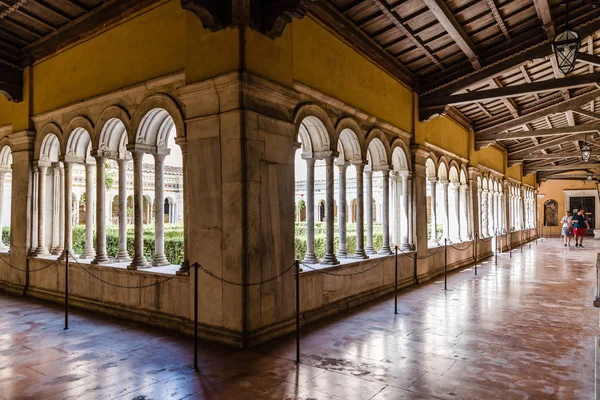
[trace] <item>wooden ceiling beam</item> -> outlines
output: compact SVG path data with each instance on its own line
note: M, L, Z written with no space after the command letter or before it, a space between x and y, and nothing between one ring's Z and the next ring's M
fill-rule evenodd
M564 136L541 143L538 145L529 147L527 149L510 152L508 152L509 157L513 157L513 158L544 150L553 146L573 141L574 140L581 139L585 138L586 133L579 133L581 134L568 135Z
M600 96L600 89L596 89L579 96L552 106L524 115L514 120L505 122L485 129L477 133L478 135L498 133L504 131L521 126L525 124L545 117L545 116L577 109L581 107L590 101Z
M467 57L475 69L481 69L481 61L477 53L475 46L469 37L465 32L454 16L452 12L448 7L443 0L422 0L438 21L444 28L448 34L452 39L460 48Z
M495 134L490 134L476 135L476 141L486 141L495 140L497 141L523 139L528 138L538 137L555 136L568 134L596 132L600 130L600 123L595 124L571 126L559 128L546 129L527 131L512 132Z
M421 42L404 24L404 23L397 14L387 3L380 0L371 0L372 3L379 8L379 9L416 47L423 53L428 60L441 70L445 70L445 67L437 59Z
M495 5L495 0L487 0L487 4L502 33L507 40L510 40L510 34L498 9L496 3Z
M0 62L0 95L4 95L9 101L20 102L23 100L23 71Z
M586 169L593 168L600 168L600 163L583 163L579 164L562 165L552 166L544 166L538 167L530 170L524 167L524 172L527 171L528 173L535 172L565 171Z
M534 0L535 7L539 20L542 21L543 27L547 34L548 38L552 39L556 36L554 22L552 18L551 9L550 5L548 0Z
M585 86L597 85L600 80L600 73L591 73L593 74L578 75L557 79L543 81L513 86L509 86L496 89L486 90L448 96L437 97L432 95L421 97L419 101L420 108L428 108L466 104L477 102L521 96L536 93L541 93L554 91L562 89L587 87Z
M581 52L580 51L577 55L576 61L578 62L582 62L591 65L592 67L595 66L600 67L600 56L595 55Z
M519 67L519 68L524 78L527 83L531 83L533 82L525 66L523 65ZM540 96L537 93L533 95L537 102L538 101L540 100Z
M440 96L452 94L493 78L524 65L531 60L545 58L551 55L553 52L550 39L546 39L533 46L526 50L518 52L513 55L483 67L479 71L467 74L462 77L444 85L424 91L423 95L435 95ZM596 17L579 25L574 28L579 34L582 39L595 32L600 29L600 17Z
M52 31L56 29L56 28L47 23L48 22L43 21L37 17L29 13L24 11L20 8L15 10L14 13L28 19L29 20L46 28ZM2 0L0 0L0 5L9 8L12 6L6 2Z
M53 16L62 20L66 23L71 22L71 19L67 16L60 12L59 12L40 1L39 0L35 0L34 3L45 10L43 11L49 14L52 14Z
M572 111L581 115L587 116L595 119L599 119L600 121L600 114L583 109L573 109Z

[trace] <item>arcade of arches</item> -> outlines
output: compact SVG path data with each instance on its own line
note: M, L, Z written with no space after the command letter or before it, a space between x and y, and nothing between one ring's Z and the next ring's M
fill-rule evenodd
M248 27L232 27L211 32L193 12L182 10L180 1L164 1L73 44L24 68L24 97L18 102L0 95L0 223L5 231L0 251L0 288L59 303L64 298L64 264L35 273L25 273L9 268L7 263L34 271L70 253L101 279L125 285L145 285L169 277L174 278L147 292L107 289L70 262L70 292L73 305L191 334L194 279L189 265L197 262L217 276L236 282L258 282L283 272L298 257L317 270L301 272L301 310L306 324L391 292L394 284L392 252L399 250L399 287L429 281L444 271L443 252L435 251L445 243L465 246L477 240L498 237L477 244L480 259L537 237L536 173L524 174L521 165L508 166L505 148L498 144L476 150L473 130L452 114L420 122L414 90L325 27L313 13L292 20L275 40ZM244 288L220 282L204 273L200 275L199 314L201 337L237 346L252 346L292 331L295 310L293 273L262 286ZM453 270L473 264L473 254L448 247L448 269ZM381 262L382 266L360 276L343 278L317 273L322 268L344 274L361 271ZM209 57L205 54L223 54L222 49L239 49L245 61L230 56ZM278 62L265 61L266 53Z

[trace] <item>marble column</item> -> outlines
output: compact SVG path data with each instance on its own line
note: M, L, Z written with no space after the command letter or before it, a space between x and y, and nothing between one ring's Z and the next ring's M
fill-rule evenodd
M326 252L324 257L321 261L321 264L334 265L339 263L335 255L334 246L334 164L333 166L334 158L335 157L331 156L325 158L326 168Z
M52 255L60 254L60 252L56 250L59 245L59 222L60 200L61 195L60 186L60 168L58 163L53 163L52 170L52 194L51 229L50 246L49 250Z
M483 189L481 193L481 228L480 237L489 237L488 230L488 194L487 190Z
M95 166L94 164L85 164L86 180L86 185L85 212L86 210L85 229L85 247L80 258L83 259L92 259L96 256L93 243L94 205L95 194L93 178L94 178Z
M400 246L400 211L401 191L398 172L390 171L390 198L391 206L390 204L391 227L390 226L391 234L391 243L395 246Z
M366 231L367 235L366 240L366 246L365 250L366 254L376 254L373 245L373 209L372 205L373 197L372 181L373 171L369 170L364 171L365 187L366 191L365 195L364 204L366 220Z
M402 221L400 235L401 249L405 251L411 250L411 246L409 242L409 227L410 225L408 216L409 200L409 190L408 175L408 171L402 171L399 175L401 179L401 205L400 216Z
M440 200L442 207L442 212L443 236L440 242L441 244L443 241L443 239L449 239L449 220L448 191L449 181L445 180L440 180L439 184L441 188L440 195Z
M493 236L495 227L494 224L494 212L495 214L494 205L494 193L491 189L488 192L488 232L489 236Z
M471 240L471 236L468 211L470 207L468 206L469 200L469 189L467 183L463 184L460 184L459 188L460 226L460 237L462 241L466 241Z
M428 244L429 244L429 247L433 247L438 246L437 235L436 229L437 229L437 195L437 177L429 177L427 178L431 196L430 213L430 229L431 233Z
M389 201L390 197L389 190L389 175L391 171L387 170L382 171L383 175L383 182L382 189L383 195L382 214L382 219L383 241L381 251L380 249L379 254L384 255L388 255L392 253L390 246L389 217Z
M460 233L461 227L461 220L460 197L460 186L459 182L452 182L450 185L450 195L453 201L451 213L450 213L453 229L451 233L450 238L453 243L457 243L461 241L461 237Z
M2 222L3 217L4 199L5 176L6 172L4 171L0 171L0 251L8 251L9 247L5 244L2 238L2 228L4 225Z
M364 171L364 164L360 163L355 164L356 172L356 196L357 194L356 203L356 248L354 257L360 259L368 259L364 247Z
M306 158L305 160L307 165L306 186L306 224L307 246L305 256L303 262L309 264L315 264L319 261L315 254L314 241L315 214L314 195L315 173L315 158Z
M64 162L63 177L63 213L64 217L63 232L63 250L60 259L62 260L66 259L68 252L72 252L72 228L73 222L72 199L72 173L73 165L69 162Z
M39 232L38 225L38 219L39 213L38 208L39 198L38 194L39 174L37 166L34 166L33 171L33 182L32 205L33 211L31 227L32 230L31 235L31 246L30 255L35 256L38 245L38 236Z
M346 214L347 210L346 187L346 177L347 163L345 162L338 165L338 218L339 240L339 246L337 254L338 257L347 257L347 218Z
M96 255L92 262L94 264L99 264L108 263L109 261L106 248L106 196L105 173L105 162L106 160L104 156L97 155L96 158L96 206Z
M116 259L117 262L129 262L130 258L127 249L127 160L123 159L117 159L118 169L118 184L119 212L119 224L118 228L119 234L119 247Z
M164 164L165 154L155 154L155 203L154 207L155 217L155 251L152 263L153 266L163 266L170 265L169 261L166 258L164 251Z
M59 216L58 221L58 244L55 249L55 253L53 254L61 255L64 249L65 219L65 181L65 177L64 166L61 164L59 164L59 207L58 212Z
M46 219L45 205L46 193L46 177L48 166L38 165L38 238L38 246L36 250L36 256L46 256L50 254L46 245L46 227L45 223Z
M131 270L135 270L139 268L143 268L147 267L147 261L144 255L143 240L143 168L142 164L143 152L139 151L132 151L134 172L134 253L132 261L127 268Z

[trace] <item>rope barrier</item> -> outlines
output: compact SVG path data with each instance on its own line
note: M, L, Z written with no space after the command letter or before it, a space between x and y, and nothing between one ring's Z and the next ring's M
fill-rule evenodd
M493 237L491 237L486 239L480 238L479 237L479 241L482 242L489 242L495 238Z
M471 241L469 245L462 249L457 248L455 245L451 244L450 243L450 247L451 247L458 251L463 251L467 250L471 247L473 246L474 241Z
M335 273L329 272L324 269L315 268L308 265L302 262L301 261L301 265L311 270L328 275L339 277L353 276L362 274L367 272L379 266L384 261L395 254L391 254L381 258L376 264L362 271L354 272L345 274L343 273Z
M412 259L419 260L426 259L431 257L435 254L441 249L444 247L442 246L438 246L437 249L430 254L429 255L420 257L416 256L412 256L408 253L405 252L399 248L398 249L402 254Z
M176 275L167 278L161 281L150 284L140 285L122 285L116 284L99 277L93 273L85 267L72 255L71 256L79 267L80 267L88 274L94 278L108 285L120 288L129 289L142 289L159 285L174 279Z
M249 286L257 286L265 284L273 281L285 275L295 267L295 261L289 267L282 271L278 274L268 279L261 281L257 282L245 283L241 283L228 280L218 276L203 267L198 263L198 268L208 275L217 280L224 283L235 286L242 286L240 287Z
M0 260L10 267L11 268L21 272L30 272L28 273L38 272L46 269L53 265L57 264L59 260L55 260L45 266L42 267L38 269L30 270L25 269L17 267L8 262L2 258L0 256Z

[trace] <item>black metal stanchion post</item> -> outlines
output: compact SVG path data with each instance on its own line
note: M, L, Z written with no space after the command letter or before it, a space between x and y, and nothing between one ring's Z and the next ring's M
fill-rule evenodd
M475 262L474 267L475 275L477 275L478 254L478 233L475 233L474 253L474 260Z
M68 290L69 276L69 261L70 253L68 249L66 250L67 254L65 258L65 323L64 330L68 330L69 329L68 322L68 296L69 288Z
M199 371L198 362L198 283L199 265L196 261L194 264L194 369Z
M398 315L397 304L397 297L398 277L398 248L399 247L395 246L395 268L394 289L394 313Z
M299 363L300 359L300 274L299 276L300 270L300 264L299 260L295 260L296 268L296 363Z
M444 241L444 290L447 290L447 238L445 238Z

